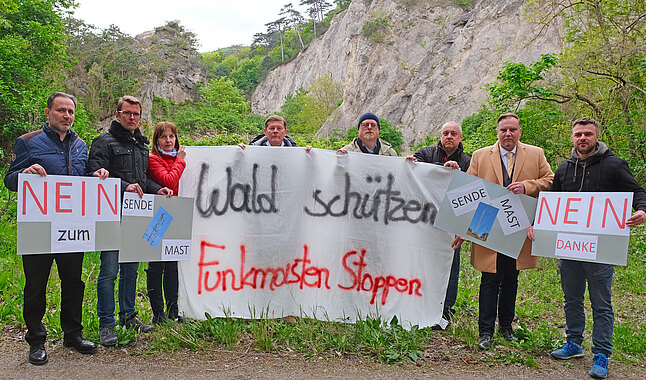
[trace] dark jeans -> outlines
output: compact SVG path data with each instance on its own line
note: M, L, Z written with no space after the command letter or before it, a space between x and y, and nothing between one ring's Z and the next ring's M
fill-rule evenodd
M26 255L22 256L25 279L23 316L28 330L24 338L29 345L44 344L48 333L41 322L46 310L46 288L52 264L55 259L61 284L61 307L60 320L65 339L71 339L81 334L82 328L82 304L84 292L84 283L81 278L84 253L61 253L59 254L48 254Z
M585 327L584 296L587 283L593 314L592 353L602 353L610 357L613 347L612 340L614 320L614 314L611 299L611 287L614 270L614 266L609 264L591 263L564 259L559 261L561 276L561 283L564 294L564 308L566 320L566 336L575 343L581 345L583 341L583 334Z
M115 320L114 314L115 308L114 290L117 274L119 274L118 296L120 312L119 313L120 320L125 320L135 314L136 282L138 274L138 267L139 263L125 263L119 264L118 259L119 251L101 251L101 263L97 281L97 312L99 319L99 326L115 326Z
M148 294L153 314L153 322L163 322L166 318L175 319L178 317L178 267L176 261L166 261L164 262L150 262L147 271L147 282ZM166 314L164 314L164 297L166 300Z
M513 320L515 316L515 303L517 292L519 271L516 268L516 260L500 253L497 253L497 258L496 273L489 273L483 272L481 279L479 301L479 336L487 335L494 335L496 316L498 316L499 326L502 329L511 328Z
M455 313L454 306L457 298L459 278L460 262L460 252L461 248L459 246L454 252L452 264L450 272L449 280L445 297L443 313L444 317L450 316Z

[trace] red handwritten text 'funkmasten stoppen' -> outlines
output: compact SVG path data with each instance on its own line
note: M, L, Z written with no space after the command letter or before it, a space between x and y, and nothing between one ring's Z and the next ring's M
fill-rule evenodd
M200 244L200 256L198 264L198 295L208 292L240 291L246 289L264 289L272 291L284 286L296 286L300 289L308 288L329 289L330 269L322 266L313 265L309 255L309 245L303 245L303 255L282 266L260 268L252 267L245 270L246 260L246 245L240 245L240 270L229 268L218 269L220 261L207 259L207 253L214 252L226 253L226 246L212 243L203 240ZM349 282L343 285L337 284L338 288L347 291L351 291L371 293L370 304L374 304L381 291L380 304L385 305L389 293L393 290L400 293L422 297L421 289L422 283L419 278L409 279L396 277L392 275L384 275L374 276L366 272L366 249L359 251L349 251L342 257L342 266L348 276ZM353 256L359 256L353 261Z

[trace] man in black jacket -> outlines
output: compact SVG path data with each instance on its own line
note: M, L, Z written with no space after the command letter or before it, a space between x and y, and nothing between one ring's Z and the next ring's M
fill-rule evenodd
M452 120L442 125L440 141L437 145L422 148L412 156L418 161L446 166L466 172L470 163L470 156L464 153L462 143L462 133L461 126ZM435 329L445 329L455 311L453 307L456 301L458 289L460 257L460 246L452 247L455 249L443 309L443 321L438 325L432 327Z
M567 341L560 349L550 352L553 357L559 359L567 359L583 356L582 345L585 325L584 296L587 281L589 295L593 312L592 352L595 354L590 374L593 378L606 378L608 370L608 359L611 354L614 317L611 299L611 288L614 266L607 264L561 259L559 263L562 289L564 293L564 305ZM598 124L594 119L586 117L577 120L573 123L572 136L574 147L571 158L559 164L551 190L563 192L633 192L633 207L636 211L626 222L627 227L634 227L646 221L646 191L637 183L625 161L615 156L603 142L598 141ZM533 231L530 227L528 234L530 239L534 240Z
M92 172L98 168L107 168L111 177L121 178L121 192L135 192L141 196L146 193L172 196L172 190L162 187L147 177L148 161L148 140L141 132L138 127L141 117L141 101L131 96L123 96L118 102L114 120L111 124L109 130L93 140L89 154L88 171ZM105 346L114 346L118 340L114 330L115 323L114 314L115 309L114 292L114 282L120 269L119 286L119 320L121 325L143 332L149 332L154 328L140 321L135 310L136 280L139 263L118 263L118 250L101 252L101 263L97 283L97 309L99 320L99 331L100 343Z

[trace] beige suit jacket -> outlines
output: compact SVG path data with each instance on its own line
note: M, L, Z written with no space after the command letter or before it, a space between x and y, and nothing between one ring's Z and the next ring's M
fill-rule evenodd
M548 190L551 186L554 175L547 161L542 148L520 143L517 144L516 159L512 182L522 182L525 188L525 194L530 196L537 197L540 191ZM498 141L494 145L482 148L474 152L467 173L471 174L488 181L503 185L503 170ZM482 272L496 273L496 252L476 244L472 244L471 257L471 264L478 270ZM528 238L524 244L517 261L517 270L534 268L537 263L537 258L531 255L531 243Z

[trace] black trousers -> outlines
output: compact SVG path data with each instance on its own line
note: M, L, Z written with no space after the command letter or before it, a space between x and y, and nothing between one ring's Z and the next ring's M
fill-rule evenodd
M481 279L479 301L479 335L494 335L496 316L498 316L499 326L502 329L511 328L513 320L515 316L515 306L518 284L518 278L519 272L516 268L516 260L500 253L497 253L497 258L496 273L489 273L483 272Z
M165 261L163 262L150 262L147 271L147 288L151 306L153 313L153 322L158 323L164 321L166 317L172 319L176 319L178 315L178 267L176 261ZM166 315L164 312L164 297L166 301Z
M61 253L59 254L22 255L25 279L23 316L28 330L25 339L29 345L45 344L47 333L42 321L46 308L46 288L52 264L55 259L61 283L61 311L60 316L61 326L65 339L70 339L82 334L82 304L84 292L84 283L81 278L84 253Z

